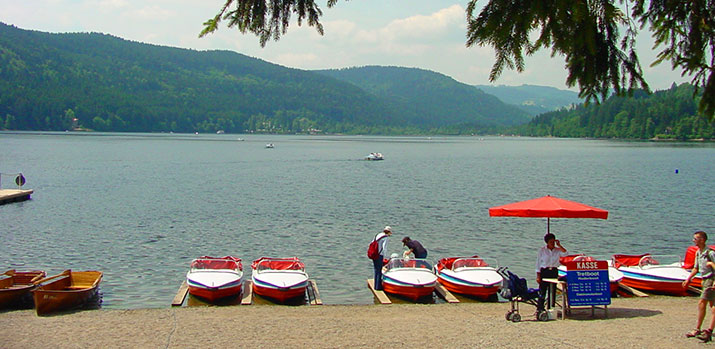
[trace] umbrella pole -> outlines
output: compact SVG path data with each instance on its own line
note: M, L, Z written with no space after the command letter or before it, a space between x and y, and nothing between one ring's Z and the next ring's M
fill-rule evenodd
M550 233L550 217L547 217L547 234Z

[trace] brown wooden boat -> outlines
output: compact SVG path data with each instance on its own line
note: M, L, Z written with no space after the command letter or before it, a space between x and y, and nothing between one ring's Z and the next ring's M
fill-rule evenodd
M35 288L38 281L47 275L42 271L17 271L12 269L0 274L0 309L28 307L31 305L32 299L30 292Z
M103 275L101 271L75 271L67 270L60 274L40 280L38 287L33 292L33 296L37 315L43 315L58 311L69 310L82 305L97 295L98 287Z

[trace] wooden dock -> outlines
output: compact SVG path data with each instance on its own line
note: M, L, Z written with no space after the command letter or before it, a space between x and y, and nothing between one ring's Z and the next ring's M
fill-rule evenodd
M435 287L435 289L439 296L440 296L444 299L449 303L459 303L460 301L449 291L442 285L442 284L438 283Z
M391 300L390 300L384 292L380 290L375 290L374 285L374 280L372 279L367 279L367 283L368 287L373 293L380 303L381 304L392 304Z
M313 280L309 280L309 284L306 290L308 297L308 298L310 305L321 305L323 304L318 290L317 283Z
M253 296L252 287L252 281L250 280L246 280L242 288L242 296L241 300L240 305L251 305L252 303Z
M184 280L181 285L179 289L172 302L172 306L182 306L188 292L188 285L186 280Z
M0 205L12 202L22 201L30 199L34 191L30 189L29 190L17 189L0 189Z

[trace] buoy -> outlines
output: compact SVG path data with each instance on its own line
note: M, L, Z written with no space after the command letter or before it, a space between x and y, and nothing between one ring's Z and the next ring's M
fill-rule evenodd
M676 167L675 172L676 175L677 173L678 175L679 171Z

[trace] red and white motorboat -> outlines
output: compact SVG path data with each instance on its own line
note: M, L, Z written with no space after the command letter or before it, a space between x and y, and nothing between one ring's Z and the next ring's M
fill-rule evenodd
M568 255L560 258L560 262L561 264L558 268L559 277L566 276L567 270L565 264L572 261L596 261L597 259L593 257L580 254L574 254L572 255ZM623 280L624 274L612 265L612 261L608 261L609 265L608 269L609 285L611 294L615 294L619 287L619 283Z
M200 297L212 302L222 298L239 295L242 291L243 277L243 273L241 259L234 257L228 256L221 258L203 256L192 261L186 276L188 287L188 292L192 295Z
M469 257L453 257L443 258L439 260L435 269L438 278L438 282L444 286L448 291L479 298L484 299L494 296L498 292L502 285L503 277L497 272L498 266L495 259L485 259L475 256Z
M424 259L391 258L383 270L383 288L385 292L405 297L414 301L424 297L431 296L437 283L437 277L432 269L432 265Z
M657 293L679 296L683 296L687 295L688 289L682 286L683 281L689 276L689 272L682 267L683 263L679 256L671 255L652 255L648 254L636 255L624 255L621 254L613 256L613 265L624 274L621 284L641 290Z
M252 271L253 291L260 296L271 298L281 302L305 296L309 280L308 274L306 273L304 263L300 261L297 257L285 258L274 258L262 257L252 262Z

